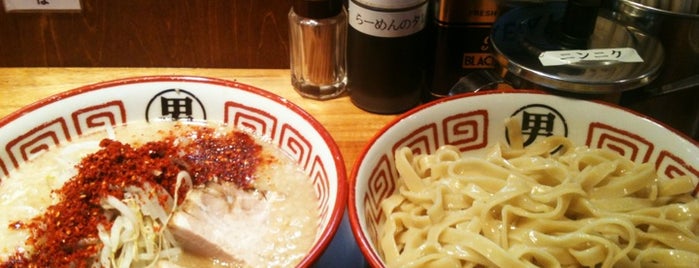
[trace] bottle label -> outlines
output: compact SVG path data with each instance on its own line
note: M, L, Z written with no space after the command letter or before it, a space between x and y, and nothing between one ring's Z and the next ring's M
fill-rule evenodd
M643 62L643 60L634 48L624 47L626 48L610 48L581 50L568 50L546 51L542 52L539 56L539 59L543 66L555 66L573 64L586 61L591 62L616 61L617 62Z
M436 0L435 11L435 20L440 23L475 24L492 24L496 21L498 14L498 1L488 0Z
M368 35L379 37L386 37L390 38L407 36L421 31L426 25L427 10L428 6L426 2L409 9L402 9L393 11L389 10L374 10L357 4L353 1L349 1L348 11L349 17L349 22L350 26L358 31Z

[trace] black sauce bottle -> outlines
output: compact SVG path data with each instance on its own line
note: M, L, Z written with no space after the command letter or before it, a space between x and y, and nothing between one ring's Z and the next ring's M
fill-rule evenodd
M425 46L427 13L428 5L426 0L407 0L402 1L388 0L348 0L349 21L347 45L348 83L348 89L351 100L355 106L367 111L380 114L394 114L402 112L414 107L420 103L423 92L426 87L425 76L425 66L427 51Z
M433 16L428 26L430 33L429 39L431 43L430 51L434 55L429 65L428 81L430 94L430 100L450 95L450 89L463 77L471 73L483 70L491 70L495 68L495 61L490 44L490 35L492 26L497 18L498 6L497 1L489 0L431 0Z

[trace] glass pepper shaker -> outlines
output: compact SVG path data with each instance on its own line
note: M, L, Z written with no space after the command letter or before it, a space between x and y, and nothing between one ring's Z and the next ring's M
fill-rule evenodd
M290 58L291 80L294 89L301 95L308 98L322 100L334 98L344 93L347 82L346 63L347 14L340 0L294 0L293 6L288 15L290 30Z

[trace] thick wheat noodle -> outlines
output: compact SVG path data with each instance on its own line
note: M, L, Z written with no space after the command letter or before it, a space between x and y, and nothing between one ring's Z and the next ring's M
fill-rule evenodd
M699 261L699 201L691 195L697 179L687 176L670 179L658 177L651 164L636 164L609 150L575 146L567 138L554 136L526 147L519 143L510 147L501 144L491 147L485 158L464 157L455 147L445 146L431 154L415 155L408 147L395 151L395 163L400 176L398 191L380 204L384 217L379 229L379 250L387 267L667 267L694 267ZM521 132L510 132L510 141L522 142ZM511 120L506 123L509 130L518 129L518 123Z

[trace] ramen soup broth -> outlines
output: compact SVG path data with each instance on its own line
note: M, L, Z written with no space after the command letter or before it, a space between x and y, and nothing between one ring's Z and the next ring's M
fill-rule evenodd
M245 244L236 249L248 251L233 259L214 256L203 256L195 252L188 252L191 247L182 246L183 252L165 261L188 267L200 267L204 264L232 267L245 266L290 267L300 262L310 249L315 238L319 219L317 198L310 181L297 164L281 150L263 138L252 134L246 134L253 137L254 141L261 146L261 157L267 160L260 163L250 181L255 193L262 198L256 199L266 211L251 211L258 222L247 224L240 219L232 223L219 223L197 227L206 229L212 226L230 226L229 230L211 230L210 236L224 236L234 243ZM237 131L224 126L214 125L171 123L140 123L116 127L103 132L87 135L74 140L70 143L51 149L13 171L0 182L0 250L0 266L16 253L32 252L32 247L24 242L30 237L30 231L21 224L41 215L51 206L61 202L61 197L55 192L78 173L76 166L84 157L100 149L100 140L109 137L136 148L152 141L162 139L168 135L174 135L178 143L197 142L199 133L196 129L213 128L216 134ZM216 252L215 245L203 245L210 248L197 249L202 252ZM204 203L202 211L212 209ZM231 183L220 183L225 187Z

